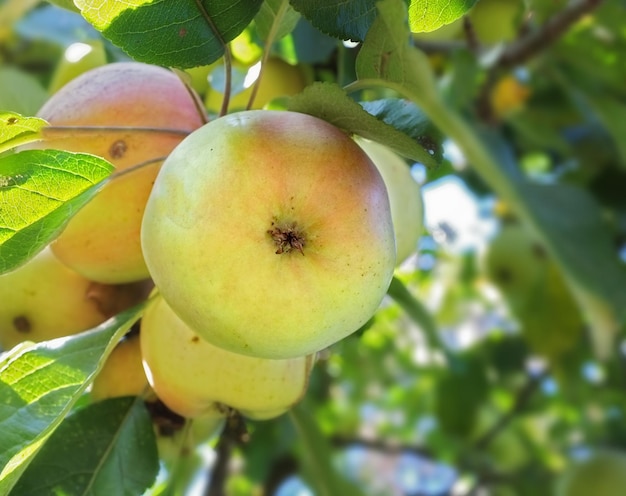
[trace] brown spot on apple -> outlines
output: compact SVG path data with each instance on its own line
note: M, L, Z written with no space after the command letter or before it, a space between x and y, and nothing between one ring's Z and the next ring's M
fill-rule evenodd
M28 333L32 330L32 326L30 320L25 316L21 315L14 318L13 323L15 330L21 333Z
M118 140L113 143L109 149L109 155L114 159L118 159L122 158L127 150L127 143L123 140Z

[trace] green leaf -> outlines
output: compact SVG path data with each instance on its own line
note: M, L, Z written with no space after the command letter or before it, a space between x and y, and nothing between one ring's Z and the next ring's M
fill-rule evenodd
M332 464L333 450L324 434L320 430L314 419L302 402L289 411L288 416L296 430L299 450L299 461L301 461L305 479L317 496L349 495L354 496L361 496L365 494L356 486L343 477Z
M225 44L231 41L244 30L258 12L263 0L179 0L175 2L168 0L131 0L123 2L112 0L75 0L75 4L79 7L83 16L107 38L133 58L142 62L185 69L209 64L220 58L224 53Z
M157 447L151 418L141 397L125 397L111 399L92 404L79 410L64 420L41 448L12 491L15 496L41 494L107 494L112 495L141 494L155 481L159 468Z
M369 114L401 131L412 138L423 146L439 166L443 160L443 149L442 144L443 138L439 132L435 129L430 121L424 113L412 102L407 100L394 98L385 98L387 99L364 102L360 103Z
M0 109L6 109L24 115L35 115L48 98L48 94L41 84L31 75L12 67L0 67L0 87L2 90L0 93Z
M37 140L39 136L39 132L43 127L47 125L46 121L42 119L34 117L26 117L14 112L0 111L0 153L28 142Z
M304 113L320 118L350 133L359 135L386 145L398 153L410 159L420 162L429 167L434 167L438 165L431 153L415 140L381 120L371 115L352 99L337 84L317 82L309 86L301 93L292 97L289 102L288 109L292 111Z
M255 18L255 23L258 33L262 40L268 40L277 41L293 31L300 18L300 14L293 9L287 0L265 0Z
M377 14L375 4L377 0L355 0L339 2L335 0L290 0L292 6L314 25L317 29L331 36L344 40L363 41L369 29Z
M612 139L618 152L620 165L626 168L626 143L624 139L626 135L626 105L616 99L609 96L596 96L592 97L587 93L588 103L597 114L606 131Z
M431 0L427 1L419 0L410 0L409 5L409 21L411 32L429 32L454 21L463 16L478 0Z
M73 12L80 13L79 9L76 6L73 1L74 0L46 0L50 3L62 8L69 10Z
M0 460L0 494L7 494L26 468L41 445L58 426L91 382L118 341L140 317L143 310L143 304L119 314L92 330L72 336L20 347L17 353L12 352L1 357L0 364Z
M0 159L0 274L16 268L27 261L48 245L60 232L69 219L83 206L95 196L106 181L102 181L115 169L111 164L102 158L87 154L73 153L55 150L28 150L16 154L12 154Z

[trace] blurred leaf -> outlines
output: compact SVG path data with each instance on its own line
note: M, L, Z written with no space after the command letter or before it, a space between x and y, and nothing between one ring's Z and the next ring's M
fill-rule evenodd
M0 93L0 109L15 112L24 115L35 115L49 96L43 87L34 77L15 68L9 67L0 67L0 87L2 90Z
M36 7L40 0L4 0L0 2L0 40L4 41L6 39L10 37L14 23L24 16L27 12ZM5 108L1 104L0 108Z
M352 0L348 2L338 2L334 0L290 0L291 5L307 19L318 29L324 33L342 40L362 41L376 16L375 0Z
M504 201L508 203L516 214L530 225L570 279L589 291L597 302L605 303L613 314L615 322L619 324L626 316L626 271L619 259L599 206L586 191L562 184L532 184L503 171L472 126L448 108L440 99L427 58L406 42L406 27L398 15L403 3L398 0L383 0L377 4L381 13L370 30L357 59L357 74L367 82L376 83L377 79L385 80L386 84L417 103L446 136L458 144L476 171ZM601 306L597 304L582 310L593 313ZM578 301L584 305L588 299Z
M141 494L155 481L159 468L158 454L151 418L140 397L126 397L111 399L95 403L81 409L64 420L47 440L32 461L15 487L12 494L18 495L41 494L106 494L110 495Z
M427 116L412 102L408 100L393 98L389 98L381 100L362 102L360 103L368 113L408 135L423 146L439 166L443 159L443 149L442 144L443 138L440 133L435 130Z
M486 399L489 388L484 364L476 354L470 352L466 352L461 355L456 356L449 369L445 370L437 382L435 397L435 414L442 429L449 434L462 437L468 436L476 425L477 417L480 406Z
M57 6L71 11L76 13L80 13L80 11L76 6L73 1L74 0L45 0L52 4Z
M143 305L139 305L112 318L96 328L79 334L36 344L21 346L19 352L0 356L0 408L0 494L7 494L26 468L41 445L59 425L91 382L118 341L141 316Z
M332 461L333 457L333 450L324 434L319 429L313 417L302 402L289 411L288 415L296 431L299 450L299 458L301 462L304 478L317 496L332 496L339 495L362 496L362 492L359 488L339 474Z
M277 41L291 32L296 26L300 18L300 14L293 9L287 0L265 0L255 18L255 25L262 40L267 40L271 38L272 42Z
M451 23L464 15L478 0L430 0L426 2L422 0L409 0L409 24L412 32L428 32L433 31L442 26Z
M21 38L34 42L43 42L52 44L63 49L75 42L101 38L100 34L81 16L74 12L51 5L42 5L18 21L13 28Z
M55 150L29 150L9 155L0 159L0 274L16 268L27 261L48 245L60 232L72 216L97 194L106 181L102 181L115 169L112 165L102 158L87 154L73 153Z
M164 0L134 0L126 2L120 2L112 0L74 0L84 17L98 29L107 38L120 47L134 59L142 62L185 69L209 64L220 58L224 53L225 44L231 41L245 29L259 11L263 0L203 0L199 2L192 0L182 0L175 2Z
M596 113L603 124L606 131L612 138L618 152L620 158L619 162L622 167L626 169L626 143L624 139L626 135L626 104L608 96L592 96L587 95L588 101L591 106Z
M14 112L6 112L0 111L0 153L17 146L37 139L40 130L47 125L45 120L34 117L26 117Z
M398 153L411 159L422 163L427 166L433 167L437 165L436 161L426 149L419 143L399 130L366 112L358 103L353 100L336 84L318 82L307 87L304 91L290 99L288 107L290 111L305 113L322 119L344 130L379 142L391 148Z

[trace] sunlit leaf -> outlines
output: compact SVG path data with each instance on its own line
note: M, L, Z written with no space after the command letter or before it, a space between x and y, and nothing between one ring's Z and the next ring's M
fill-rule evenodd
M183 69L209 64L220 58L224 53L224 46L241 33L252 20L260 8L263 0L205 0L197 2L193 0L181 0L174 2L167 0L133 0L122 2L111 0L75 0L75 4L80 8L82 15L109 39L138 61Z
M151 418L140 397L123 397L98 402L81 409L64 420L53 433L39 451L14 488L14 494L111 494L141 494L154 482L159 468L156 442Z
M412 32L429 32L454 21L463 16L478 0L431 0L427 1L419 0L410 0L409 5L409 24Z
M34 117L25 117L17 113L4 111L6 112L0 112L0 153L16 146L38 139L39 132L47 123L42 119Z
M113 317L93 330L67 337L21 347L19 353L10 353L0 357L0 451L0 494L7 494L30 462L42 443L58 426L91 382L121 336L127 332L143 311L143 304Z
M114 167L104 159L92 155L73 153L55 150L28 150L0 158L0 274L16 268L30 259L51 242L60 232L71 217L83 206L97 194Z

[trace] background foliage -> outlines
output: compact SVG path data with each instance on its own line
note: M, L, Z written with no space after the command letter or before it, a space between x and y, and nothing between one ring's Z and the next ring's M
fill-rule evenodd
M237 76L268 55L300 67L308 86L294 98L273 100L270 106L315 114L350 132L378 140L403 155L421 183L426 208L424 232L416 253L397 270L386 301L366 326L320 355L306 397L294 410L271 422L229 421L222 435L172 463L159 462L150 413L142 401L123 399L92 404L84 392L117 341L141 317L141 305L87 333L37 345L25 344L0 356L0 494L51 494L62 472L66 494L290 494L497 495L550 495L560 474L576 459L597 448L626 449L624 326L626 307L626 150L623 140L626 117L626 3L620 0L442 1L283 1L279 0L98 2L87 0L45 2L0 0L0 267L3 273L26 261L55 237L73 211L95 195L112 170L104 160L60 152L34 152L28 157L12 154L12 147L36 139L43 123L32 117L52 92L68 49L78 42L98 48L103 63L132 59L178 69L202 95L213 118L222 110L208 105L210 92L232 81L221 61L233 62L232 101L246 89ZM91 442L95 424L99 427L98 442Z

